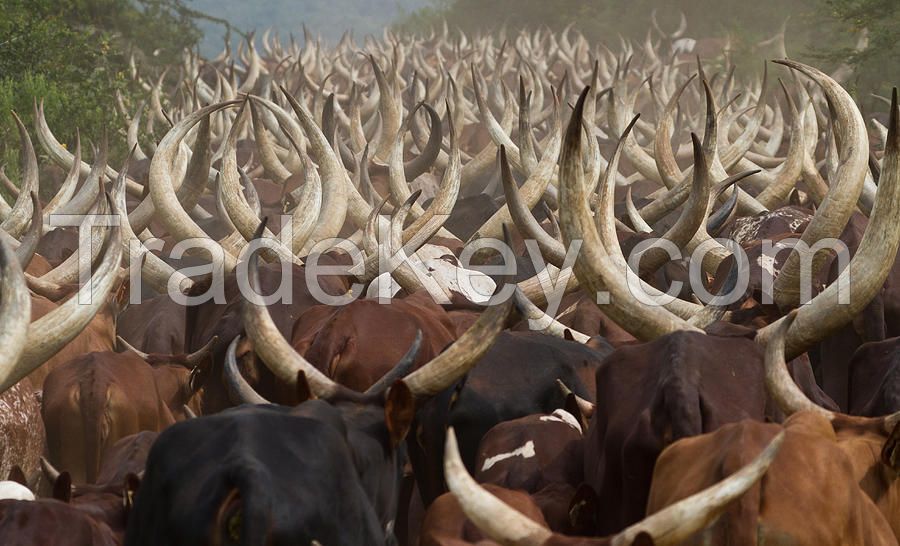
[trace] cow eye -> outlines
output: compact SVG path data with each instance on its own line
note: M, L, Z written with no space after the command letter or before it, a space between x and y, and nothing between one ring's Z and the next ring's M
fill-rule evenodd
M241 512L238 508L226 521L226 529L229 540L239 544L241 535Z

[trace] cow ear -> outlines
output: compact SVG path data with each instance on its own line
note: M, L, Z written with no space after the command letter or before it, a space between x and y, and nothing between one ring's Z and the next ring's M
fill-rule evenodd
M409 388L402 380L398 380L391 387L388 392L384 407L385 419L389 434L392 447L396 448L403 440L408 432L415 415L415 400Z
M883 463L896 471L900 469L900 422L893 429L889 435L883 446L881 454L881 459Z
M23 471L19 465L14 464L10 470L7 480L18 483L23 486L28 487L28 481Z
M134 497L140 485L141 479L135 474L130 472L124 477L123 492L123 504L126 514L128 514L133 506L134 501Z
M53 485L52 498L53 498L66 503L70 503L72 496L72 483L70 474L66 471L60 473Z
M304 371L300 370L297 375L296 387L295 391L297 399L297 404L316 398L313 394Z

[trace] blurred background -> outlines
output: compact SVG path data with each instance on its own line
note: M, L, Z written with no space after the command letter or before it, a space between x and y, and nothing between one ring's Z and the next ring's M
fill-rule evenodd
M616 51L622 39L642 43L651 28L651 13L655 11L659 26L670 31L678 27L682 13L687 19L687 37L706 41L718 50L729 40L739 77L753 75L762 68L764 59L776 56L781 46L776 37L784 26L784 49L790 57L831 70L843 64L854 70L845 84L864 109L873 104L872 94L889 95L890 87L900 83L900 0L348 0L0 0L0 112L0 164L15 169L16 138L9 110L16 110L29 125L34 97L43 97L48 121L61 140L71 142L77 126L85 135L100 135L105 127L121 127L113 103L117 94L136 97L145 91L133 88L128 73L132 56L144 70L157 69L160 74L177 62L183 48L191 48L206 56L217 56L228 39L232 44L271 27L286 39L291 34L301 45L306 37L335 42L348 30L360 44L367 33L381 36L383 31L426 33L441 24L468 33L512 32L541 25L560 30L572 23L591 40L607 43ZM115 158L124 150L111 150Z

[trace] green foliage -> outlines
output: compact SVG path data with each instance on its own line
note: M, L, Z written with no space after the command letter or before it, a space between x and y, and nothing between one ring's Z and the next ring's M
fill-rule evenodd
M139 57L142 69L152 69L175 61L183 48L194 46L201 37L190 11L179 11L180 0L0 0L0 151L0 160L14 173L16 169L18 144L14 123L8 111L15 110L31 130L33 126L33 102L43 99L48 123L61 142L72 144L77 129L81 131L85 143L90 140L97 144L105 128L121 131L122 125L114 105L116 91L127 97L143 92L127 77L129 56ZM121 160L125 152L122 138L111 138L113 160Z
M847 63L855 68L853 79L849 82L853 90L860 94L871 92L889 96L891 86L900 86L900 3L896 0L824 0L830 11L829 16L839 22L841 33L850 36L866 29L868 33L868 47L857 51L853 42L833 44L828 48L824 44L817 49L823 58Z

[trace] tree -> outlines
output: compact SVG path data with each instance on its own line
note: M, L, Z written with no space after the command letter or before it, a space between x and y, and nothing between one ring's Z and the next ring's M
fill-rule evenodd
M854 70L850 82L851 90L861 97L870 92L889 96L891 86L900 85L900 3L895 0L824 0L830 10L829 16L840 24L845 35L854 36L864 32L867 39L860 44L855 41L846 40L830 47L821 47L819 51L823 58L848 64Z
M142 94L127 76L129 56L138 56L142 67L161 67L176 61L182 50L196 45L201 36L195 21L205 16L184 6L180 0L0 0L0 96L0 160L14 175L17 165L16 156L18 145L14 126L8 112L14 109L30 127L34 100L43 100L48 121L59 140L72 144L76 129L95 143L105 128L120 130L122 125L113 106L116 92L128 97ZM122 138L111 138L119 147L112 150L114 160L120 160L125 152Z

